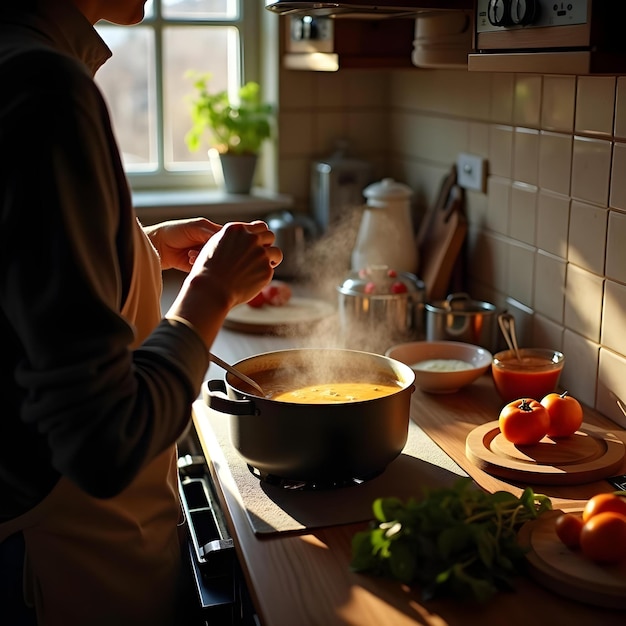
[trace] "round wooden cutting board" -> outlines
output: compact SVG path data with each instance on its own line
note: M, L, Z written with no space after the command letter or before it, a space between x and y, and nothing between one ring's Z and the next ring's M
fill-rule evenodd
M225 328L240 332L256 334L273 334L283 332L287 330L312 324L332 315L335 311L335 307L327 301L312 298L292 297L287 304L280 306L266 305L257 309L246 304L242 304L235 307L229 312L223 324Z
M567 548L557 537L555 529L555 521L562 511L557 510L546 513L521 528L518 537L519 544L530 549L526 556L530 575L540 584L559 594L587 603L608 608L626 609L626 561L613 565L599 565L584 557L580 551Z
M553 485L566 485L583 484L608 477L621 467L626 451L626 447L622 441L610 432L585 424L572 436L560 439L545 437L537 445L515 445L506 440L500 431L498 420L477 427L468 434L466 441L466 454L469 460L488 473L511 480L522 480L526 483Z

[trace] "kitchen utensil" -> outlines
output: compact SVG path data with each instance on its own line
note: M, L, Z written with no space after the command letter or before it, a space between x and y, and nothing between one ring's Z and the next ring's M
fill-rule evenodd
M556 518L564 512L562 510L548 511L537 519L527 523L521 528L518 537L521 546L528 549L526 555L530 575L541 585L559 594L577 601L608 608L626 609L626 562L610 567L595 564L583 556L580 550L572 550L565 547L556 534L555 525Z
M495 324L496 306L488 302L474 300L465 292L449 294L445 300L434 301L425 304L425 327L426 339L430 341L455 341L473 344L480 346L491 352L495 346Z
M515 320L514 316L505 312L498 315L498 323L509 349L514 352L518 361L521 361L521 358L518 346L515 325Z
M414 370L416 378L415 382L416 386L426 392L433 393L453 393L473 382L480 376L486 372L492 361L492 356L490 352L478 346L466 343L451 341L418 341L399 344L392 347L386 351L385 355L408 365Z
M467 221L463 213L464 201L464 190L456 184L456 168L454 167L442 183L436 204L429 214L425 217L417 237L418 253L420 261L419 274L426 286L426 300L431 301L445 298L450 286L452 275L464 242L467 231Z
M212 353L210 353L210 360L220 367L254 388L263 397L265 397L265 393L258 383L237 369L221 359Z
M336 381L367 382L396 381L398 392L370 400L332 404L297 404L250 396L245 386L235 376L227 374L224 381L210 380L204 388L204 399L212 409L229 415L231 441L241 456L256 470L286 479L328 481L368 477L381 472L402 450L407 440L411 395L414 389L414 373L407 365L383 356L355 351L336 349L294 349L256 355L238 362L235 367L250 377L268 370L274 372L276 379L294 383L331 385Z
M287 211L282 211L268 215L265 220L269 228L275 235L275 245L280 248L283 254L283 261L274 269L274 277L279 278L293 278L298 276L302 273L306 259L306 246L316 237L317 229L314 221L304 214Z
M538 444L521 446L508 442L500 432L498 420L475 427L468 435L466 441L466 454L469 460L484 471L508 480L532 484L561 485L576 485L588 483L609 477L622 466L626 448L623 442L611 432L583 423L579 431L570 437L559 439L552 439L546 436Z
M410 199L413 193L411 188L390 178L386 178L381 181L368 186L362 193L367 199L352 255L351 268L355 271L378 265L386 265L400 271L416 274L418 270L418 252L414 237L414 232L411 216Z
M338 307L340 328L345 347L354 348L382 354L392 344L408 340L421 338L423 331L424 283L413 274L405 272L396 273L385 266L373 266L368 271L358 272L350 272L338 289Z
M492 375L496 389L503 401L508 402L522 398L531 398L539 401L546 395L556 389L564 364L565 357L561 352L549 349L535 348L524 348L517 351L509 350L495 353L492 364Z
M303 333L310 333L315 329L315 324L333 315L337 309L333 304L321 299L292 296L288 303L282 306L275 306L267 305L257 308L251 307L247 304L240 304L230 310L224 322L223 327L228 329L251 334L278 334L298 332Z

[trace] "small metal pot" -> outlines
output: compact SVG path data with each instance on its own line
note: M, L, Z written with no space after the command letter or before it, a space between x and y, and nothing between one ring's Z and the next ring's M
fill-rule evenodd
M491 352L495 350L496 306L487 302L472 300L467 293L455 293L448 296L446 300L425 304L425 317L426 337L427 341L457 341L481 346Z
M399 272L389 279L387 266L374 266L368 270L369 274L362 272L351 272L338 289L338 310L340 326L345 347L358 349L382 354L393 344L419 338L423 335L425 284L413 274L406 272ZM401 292L394 292L392 285L397 282L403 285Z
M369 400L334 404L296 404L260 397L232 374L226 374L225 380L208 381L203 388L204 399L211 408L228 415L230 420L230 436L234 447L247 463L261 472L290 480L331 481L370 477L379 473L400 454L407 440L411 397L414 387L415 374L404 364L384 356L341 349L298 349L265 353L238 362L235 367L250 377L267 370L274 372L277 378L291 380L303 385L344 381L378 382L382 378L398 382L398 391L386 396Z

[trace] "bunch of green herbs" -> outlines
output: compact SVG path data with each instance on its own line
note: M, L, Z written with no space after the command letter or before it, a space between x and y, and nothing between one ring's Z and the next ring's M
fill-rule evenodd
M525 553L517 540L517 532L522 525L552 508L550 498L535 493L528 486L519 498L506 491L490 493L475 488L472 479L462 478L449 488L425 489L422 500L409 499L406 503L397 498L379 498L372 504L375 520L369 529L355 534L352 541L352 570L392 578L407 584L420 584L425 600L443 594L484 603L500 590L513 589L512 579L519 571Z

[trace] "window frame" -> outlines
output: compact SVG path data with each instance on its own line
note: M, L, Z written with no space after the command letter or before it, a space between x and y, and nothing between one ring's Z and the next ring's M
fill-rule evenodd
M152 28L154 32L154 46L155 62L152 68L154 84L156 91L156 136L157 170L142 172L125 172L132 191L171 190L179 190L205 188L217 188L207 164L207 169L174 171L165 169L163 74L163 31L168 25L196 27L206 25L232 26L239 31L238 70L238 83L243 84L250 80L259 80L261 69L259 65L260 12L262 0L230 0L239 4L237 13L233 18L200 19L188 18L163 18L160 0L154 0L152 15L144 19L138 26Z

